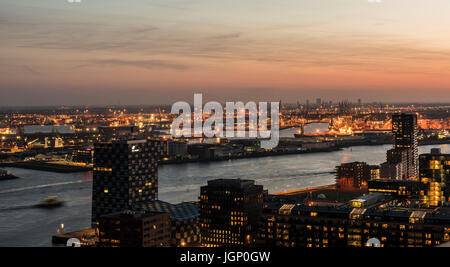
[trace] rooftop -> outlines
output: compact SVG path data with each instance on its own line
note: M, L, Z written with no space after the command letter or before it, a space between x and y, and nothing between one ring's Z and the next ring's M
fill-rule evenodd
M108 218L145 218L152 217L156 215L159 215L167 213L167 212L144 211L138 211L124 210L124 211L116 213L108 214L109 215L104 215L101 217Z
M229 187L241 189L255 185L255 181L253 180L232 179L231 179L218 179L214 180L208 181L208 187Z
M189 202L184 202L177 204L173 204L158 200L144 204L140 204L133 210L139 210L149 212L165 212L169 213L172 220L179 221L183 221L196 218L200 215L199 209L197 205L193 203Z
M431 223L442 224L443 222L450 223L450 214L436 210L423 211L423 210L411 208L399 210L394 210L375 208L367 208L364 213L366 216L370 216L376 219L377 218L381 219L387 216L393 219L404 220L404 219L415 218L429 219ZM333 206L309 206L299 203L294 205L286 206L285 204L272 202L272 203L265 203L265 210L283 214L284 215L291 215L308 214L311 212L316 212L320 215L325 216L343 216L348 217L353 210L353 213L355 209L347 206L331 207Z

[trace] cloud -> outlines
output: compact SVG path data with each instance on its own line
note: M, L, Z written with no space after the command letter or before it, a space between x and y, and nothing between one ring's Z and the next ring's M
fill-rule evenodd
M22 66L23 69L29 73L36 75L41 75L41 72L40 72L29 66L23 65L25 66Z
M150 24L142 20L132 19L124 15L115 15L102 13L98 14L89 11L81 13L68 9L55 9L40 7L33 8L26 6L5 5L0 8L0 34L2 37L2 47L28 48L33 49L60 50L68 50L88 52L125 49L133 44L145 39L154 32L159 30L159 27Z
M114 66L129 66L147 69L161 69L161 68L177 70L185 70L189 68L185 65L174 62L163 60L133 60L111 59L100 59L98 60L90 60L81 65L77 66L79 68L95 65Z
M325 20L308 23L290 24L278 24L271 27L263 26L252 26L232 27L225 25L168 24L154 25L148 21L141 20L124 23L114 22L124 20L122 16L111 16L108 20L82 21L72 17L58 19L58 23L40 16L18 17L10 16L3 16L0 31L2 38L2 47L25 49L68 50L67 55L80 55L84 57L96 56L100 53L108 58L115 54L140 56L144 58L155 57L160 59L138 61L113 59L89 61L85 64L134 66L147 69L162 68L178 70L187 69L187 66L164 58L177 58L201 60L205 63L238 64L243 61L253 61L262 64L283 64L288 67L300 69L313 68L326 68L350 70L397 73L429 73L436 72L429 63L437 63L449 66L450 58L450 50L429 48L426 44L414 39L380 33L355 31L350 34L344 30L322 29L324 26L328 27L329 21ZM62 61L66 60L61 53L54 61ZM413 66L407 70L403 69L405 65ZM311 28L323 30L311 30Z
M190 9L172 10L179 1L151 1L155 7L133 4L110 6L104 10L97 9L65 7L61 10L49 8L33 9L41 4L33 3L33 8L9 8L2 3L0 9L0 49L9 59L0 69L1 73L22 74L11 77L4 75L0 82L22 85L29 78L37 81L22 86L45 87L50 81L63 88L76 82L63 80L65 71L71 68L86 68L96 66L95 73L101 76L108 68L131 67L150 70L160 69L185 72L181 76L163 83L166 88L188 86L223 86L221 93L240 86L267 86L276 91L276 87L306 85L310 87L319 86L335 86L326 83L328 77L362 74L376 74L368 77L389 77L400 87L412 81L420 81L427 86L436 87L437 79L442 87L450 84L450 50L443 38L434 38L431 33L413 34L407 31L396 30L400 23L408 22L383 18L361 18L356 20L364 23L358 25L347 12L332 13L331 8L320 8L321 13L316 15L307 9L287 7L277 10L279 3L274 2L266 7L260 6L259 14L252 9L264 4L252 4L245 15L244 7L236 9L230 4L217 0L215 11L213 3L203 4L193 0L193 5L182 3ZM374 23L383 23L390 27L372 27ZM359 83L369 88L374 80ZM258 75L265 75L264 83L259 81ZM237 95L245 90L236 90ZM263 92L268 95L272 89ZM158 76L154 81L163 80ZM168 5L163 8L157 8L161 5ZM99 84L105 81L99 78ZM168 91L161 90L162 95ZM146 77L141 80L154 78Z
M0 73L2 73L10 75L16 74L20 74L24 73L28 75L39 75L43 74L41 72L36 70L35 68L28 65L22 65L14 63L14 61L6 59L0 59Z
M211 37L211 39L230 39L237 38L241 37L242 33L238 32L237 33L233 33L217 35Z

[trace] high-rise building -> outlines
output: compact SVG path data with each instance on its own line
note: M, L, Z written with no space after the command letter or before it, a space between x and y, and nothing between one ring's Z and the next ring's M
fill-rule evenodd
M402 149L406 149L410 150L408 157L407 164L407 169L409 177L418 177L418 137L418 129L417 114L405 114L394 114L392 117L392 130L394 135L395 149L399 150Z
M418 134L417 115L413 114L405 114L394 114L392 117L392 131L394 135L394 149L389 150L387 153L387 161L381 165L381 177L390 179L399 180L415 179L418 178Z
M263 203L263 186L257 185L251 180L229 179L218 179L216 180L208 181L208 185L201 187L200 204L200 216L202 245L210 247L219 247L248 246L252 244L255 237L254 234L262 217Z
M379 179L379 166L371 166L364 162L353 162L351 163L345 163L341 165L336 167L336 173L337 175L336 180L337 188L341 190L357 190L367 186L367 182L372 179Z
M158 183L157 174L158 160L164 153L164 145L162 141L154 140L131 140L129 141L116 141L104 143L97 143L94 147L93 190L92 201L92 225L95 227L100 216L132 209L135 204L144 203L157 199L158 193Z
M425 185L425 189L421 195L421 204L428 206L440 206L447 201L450 201L450 154L441 154L440 149L432 149L431 153L420 155L420 182Z
M106 215L101 215L99 223L99 240L98 245L105 247L169 247L171 240L171 226L169 213L159 212L146 212L124 211L123 212Z

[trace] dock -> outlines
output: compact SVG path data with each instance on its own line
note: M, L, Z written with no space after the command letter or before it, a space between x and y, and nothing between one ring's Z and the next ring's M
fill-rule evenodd
M8 167L28 169L44 171L63 173L88 172L92 170L92 168L87 166L83 166L63 164L41 161L19 161L21 162L0 163L0 167Z
M90 246L91 242L90 241L94 241L96 237L96 234L94 229L90 228L86 229L83 229L78 231L66 233L62 233L56 234L52 236L52 242L54 245L61 246L65 246L67 245L67 241L72 238L75 238L81 241L81 246Z

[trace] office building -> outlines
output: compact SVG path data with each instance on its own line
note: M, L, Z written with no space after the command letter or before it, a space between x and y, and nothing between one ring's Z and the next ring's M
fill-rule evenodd
M202 245L209 247L221 247L248 246L252 245L257 227L262 217L263 203L263 186L257 185L251 180L229 179L219 179L208 181L208 185L201 187L200 202L200 216Z
M131 210L134 205L141 203L146 203L157 199L158 195L158 178L157 173L158 161L164 153L165 146L160 140L132 140L128 141L116 141L104 143L97 143L94 147L93 190L92 201L92 225L95 227L100 216L120 212L124 210Z

